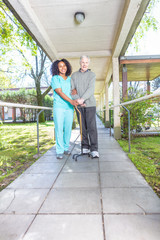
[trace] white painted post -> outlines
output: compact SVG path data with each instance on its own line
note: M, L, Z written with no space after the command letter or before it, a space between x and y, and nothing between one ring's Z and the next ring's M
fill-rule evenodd
M105 113L105 127L109 128L110 127L109 118L109 105L108 90L108 81L105 86L105 110L106 108Z
M113 58L112 57L113 71L113 97L114 105L116 105L120 104L120 100L119 83L119 62L117 57ZM114 135L115 139L121 139L121 132L120 115L120 107L115 107L114 110Z

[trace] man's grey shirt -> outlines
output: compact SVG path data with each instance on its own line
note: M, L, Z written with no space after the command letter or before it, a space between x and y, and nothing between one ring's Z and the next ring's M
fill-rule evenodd
M77 90L77 94L76 95L72 95L72 98L75 99L81 98L84 99L86 106L87 107L91 107L96 106L96 101L94 96L95 86L96 75L92 71L88 70L85 72L78 71L72 74L71 79L71 86L72 90L75 89Z

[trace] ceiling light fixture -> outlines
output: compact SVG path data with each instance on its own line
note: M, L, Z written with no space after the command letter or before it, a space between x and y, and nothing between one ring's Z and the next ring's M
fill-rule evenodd
M77 23L80 24L84 21L85 17L85 14L82 12L76 12L74 16Z

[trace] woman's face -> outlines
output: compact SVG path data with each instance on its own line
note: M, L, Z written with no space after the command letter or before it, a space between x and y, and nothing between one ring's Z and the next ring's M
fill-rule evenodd
M58 63L58 66L59 74L65 75L67 71L67 67L65 63L61 61L61 62Z

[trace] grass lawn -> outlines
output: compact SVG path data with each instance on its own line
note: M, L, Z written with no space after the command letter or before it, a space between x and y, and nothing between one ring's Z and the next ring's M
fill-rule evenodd
M157 194L160 198L160 138L159 136L155 136L153 137L138 137L132 140L131 141L131 153L128 154L129 159L130 158L137 168L139 170L146 180ZM118 140L119 143L125 152L128 152L128 142L129 141L121 139L123 140Z
M34 162L36 161L37 147L37 127L36 123L20 123L16 124L6 124L0 125L0 191L4 188ZM53 137L54 137L54 122L47 122L39 125L39 137L40 153L44 153L54 145Z

